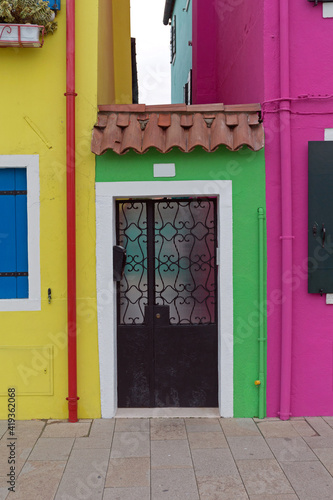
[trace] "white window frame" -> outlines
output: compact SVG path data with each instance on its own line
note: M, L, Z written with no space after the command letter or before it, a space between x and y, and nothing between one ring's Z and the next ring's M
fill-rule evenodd
M233 417L233 272L232 237L232 181L226 180L202 180L194 181L107 182L96 182L96 257L98 332L101 402L102 418L111 418L115 416L117 409L117 301L116 285L113 281L113 255L112 248L116 243L115 210L115 200L121 198L146 198L160 196L216 196L218 200L218 251L217 255L218 271L218 390L219 410L221 417Z
M0 155L0 168L25 168L27 175L27 200L28 232L28 278L29 294L28 298L22 299L12 298L14 299L0 299L0 312L5 311L35 311L41 309L40 261L40 205L39 168L39 155Z

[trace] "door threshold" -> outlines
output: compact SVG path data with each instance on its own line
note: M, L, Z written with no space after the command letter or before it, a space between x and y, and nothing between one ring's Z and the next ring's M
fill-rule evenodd
M218 408L118 408L116 413L115 418L219 418L220 416Z

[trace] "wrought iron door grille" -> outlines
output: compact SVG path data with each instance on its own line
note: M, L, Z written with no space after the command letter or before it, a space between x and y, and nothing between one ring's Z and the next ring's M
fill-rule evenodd
M170 324L180 325L209 324L216 323L216 248L217 244L216 223L216 198L197 198L181 199L172 198L155 200L133 200L117 202L117 226L118 244L124 246L127 252L127 261L123 279L118 286L118 324L143 324L145 320L145 307L157 305L168 306Z

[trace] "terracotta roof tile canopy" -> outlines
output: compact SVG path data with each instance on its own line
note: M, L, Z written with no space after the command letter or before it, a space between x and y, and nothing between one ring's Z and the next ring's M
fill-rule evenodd
M212 104L208 105L194 105L188 106L183 104L150 106L136 104L138 105L104 105L99 107L98 123L94 126L92 140L92 152L99 156L110 149L121 155L126 153L131 149L140 154L146 153L150 148L155 148L162 153L166 153L177 147L183 152L189 152L198 146L209 152L213 152L221 145L225 145L229 150L236 151L244 145L255 151L262 149L264 144L264 138L263 127L259 119L261 109L259 104L235 105Z

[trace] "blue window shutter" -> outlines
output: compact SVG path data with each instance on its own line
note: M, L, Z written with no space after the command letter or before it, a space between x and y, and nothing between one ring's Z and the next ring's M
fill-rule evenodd
M7 169L0 169L0 273L6 273L28 272L27 233L27 198L26 194L18 194L17 191L26 191L26 169L19 169L9 168ZM28 298L28 276L4 276L0 274L0 299L19 298ZM8 192L13 192L13 194L8 194Z
M16 195L16 254L17 260L16 271L28 273L28 248L27 219L27 194ZM26 169L15 169L15 187L17 191L27 191ZM17 298L28 298L28 276L19 276L16 278L17 292Z

